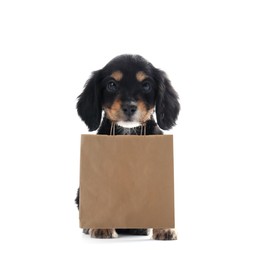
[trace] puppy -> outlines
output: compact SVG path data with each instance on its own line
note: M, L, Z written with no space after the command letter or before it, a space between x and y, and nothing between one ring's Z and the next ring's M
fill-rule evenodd
M162 70L156 68L149 62L139 55L122 55L113 59L102 69L94 72L90 78L86 83L83 91L78 98L77 107L78 114L88 127L89 131L94 131L98 129L97 134L109 135L111 130L111 124L116 135L133 134L138 135L142 132L144 124L146 127L146 135L163 134L162 130L169 130L174 126L178 116L180 108L178 100L178 95L171 85L170 81ZM116 237L118 233L124 233L144 235L148 234L148 229L114 229L84 229L84 233L90 233L91 237L102 238L109 238ZM175 240L177 237L174 229L153 229L153 238L160 240ZM79 191L75 200L79 207ZM154 111L156 115L157 124L153 117ZM102 111L105 112L102 119Z

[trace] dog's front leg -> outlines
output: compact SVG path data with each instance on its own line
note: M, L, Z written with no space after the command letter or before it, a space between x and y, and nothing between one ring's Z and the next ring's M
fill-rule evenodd
M177 240L177 235L175 229L153 229L153 239L158 240Z
M115 229L89 229L90 236L93 238L114 238L118 237L118 236Z

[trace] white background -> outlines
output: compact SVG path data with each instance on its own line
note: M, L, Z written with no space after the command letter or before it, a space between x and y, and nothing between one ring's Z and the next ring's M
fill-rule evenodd
M259 175L260 171L259 105L260 69L260 16L259 1L163 1L53 1L10 1L0 1L1 48L0 53L0 151L1 155L0 172L0 217L1 259L77 259L100 258L113 259L149 258L170 259L259 259L260 213L259 209L260 189ZM112 240L99 240L83 235L78 227L78 213L73 201L79 181L79 134L87 132L87 128L78 117L75 109L76 99L91 71L99 69L115 56L124 53L141 54L156 66L166 71L179 95L182 108L177 125L172 132L175 136L175 166L176 226L179 236L179 241L162 242L153 241L146 237L123 237Z

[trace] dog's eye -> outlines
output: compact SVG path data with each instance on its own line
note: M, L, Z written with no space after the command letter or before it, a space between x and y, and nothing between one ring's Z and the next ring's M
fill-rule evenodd
M146 81L147 82L143 82L142 85L142 87L145 93L146 92L147 93L151 91L151 84L150 83Z
M113 81L109 81L107 84L106 88L108 92L115 92L117 89L117 84Z

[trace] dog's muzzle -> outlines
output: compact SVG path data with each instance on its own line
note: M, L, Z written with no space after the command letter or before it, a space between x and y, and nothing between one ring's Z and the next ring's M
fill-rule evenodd
M123 106L121 107L124 114L127 118L129 121L133 115L134 115L137 110L137 105L133 102L125 102L121 105Z

